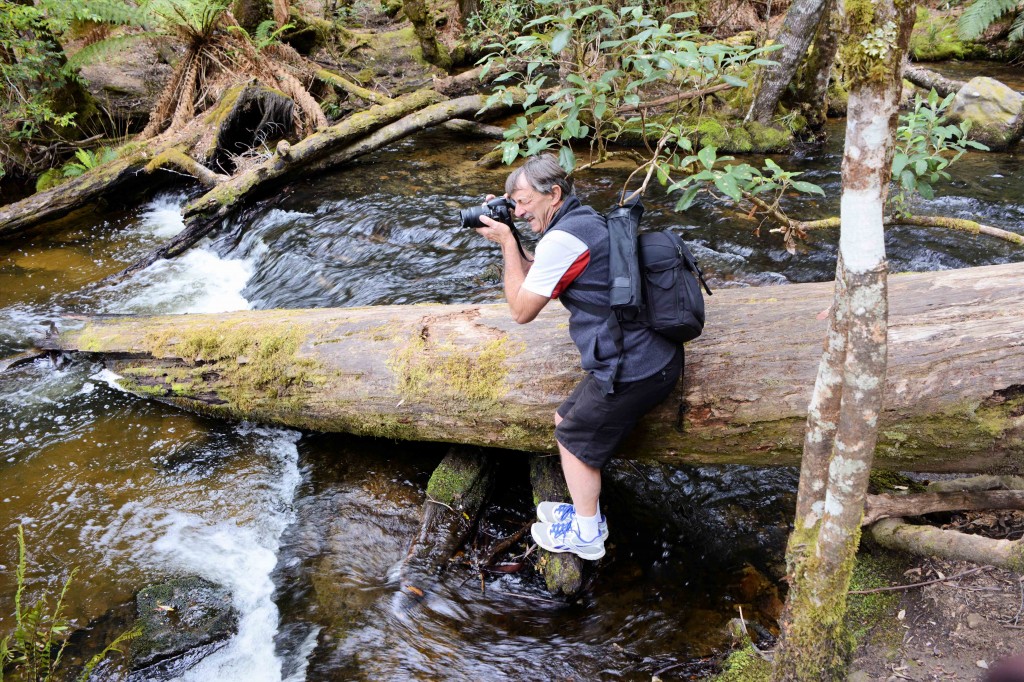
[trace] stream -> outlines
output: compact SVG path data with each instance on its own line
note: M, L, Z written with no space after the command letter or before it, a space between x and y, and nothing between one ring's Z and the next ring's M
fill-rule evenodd
M28 549L27 590L57 592L75 567L65 612L96 650L130 625L137 590L174 576L200 576L227 588L239 617L238 632L212 653L130 679L263 682L331 680L600 679L644 680L696 678L730 643L725 624L740 613L762 631L770 627L779 604L776 590L798 472L747 467L681 468L616 460L608 469L602 505L611 527L610 548L582 598L572 602L551 598L534 572L481 573L471 564L474 551L523 527L532 511L526 460L522 453L497 452L500 484L485 512L480 534L429 601L411 605L396 583L395 568L415 536L429 474L446 452L440 445L385 441L216 421L122 392L102 366L81 359L61 367L41 359L0 376L0 634L12 629L18 525L23 525ZM240 309L493 302L501 298L497 249L457 223L458 210L502 189L506 170L480 171L472 163L489 145L426 132L315 179L297 181L176 260L159 262L116 287L100 281L183 228L179 210L199 190L186 186L164 188L137 206L81 212L39 237L0 248L0 358L23 350L63 315L106 313L214 313ZM703 198L683 216L672 211L673 201L656 187L646 199L645 227L674 226L691 244L714 289L829 280L834 270L837 233L815 234L790 255L775 234L726 205ZM1019 233L1024 232L1024 171L1019 153L965 155L936 199L917 206L920 213L969 218ZM1024 251L1003 241L932 229L900 227L886 233L892 272L959 268L1024 260ZM788 201L784 208L804 220L838 213L842 127L838 123L825 147L774 159L824 188L827 197ZM610 206L627 173L613 168L577 179L580 197L602 210ZM92 679L129 679L114 657Z

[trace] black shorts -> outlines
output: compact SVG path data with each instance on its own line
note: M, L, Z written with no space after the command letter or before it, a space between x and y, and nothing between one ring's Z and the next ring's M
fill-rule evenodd
M679 381L682 372L683 352L681 347L673 359L661 370L650 377L632 382L615 382L613 393L606 394L591 374L586 376L556 411L563 419L555 428L556 441L588 466L600 468L610 459L620 444L632 431L639 419L669 396Z

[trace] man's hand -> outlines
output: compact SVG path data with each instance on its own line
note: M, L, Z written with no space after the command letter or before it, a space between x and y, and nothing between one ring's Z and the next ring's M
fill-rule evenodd
M505 247L507 245L515 246L515 241L511 231L508 225L494 220L487 216L480 216L479 220L484 226L479 228L475 228L478 234L489 240Z

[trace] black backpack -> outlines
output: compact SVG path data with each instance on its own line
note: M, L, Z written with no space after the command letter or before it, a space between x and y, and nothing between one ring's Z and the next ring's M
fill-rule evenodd
M610 245L610 306L619 325L643 325L672 340L681 343L694 339L702 333L705 320L704 302L701 290L702 285L708 295L713 295L694 257L681 238L670 230L638 234L639 223L644 211L643 203L638 199L631 203L615 207L605 215L608 226Z

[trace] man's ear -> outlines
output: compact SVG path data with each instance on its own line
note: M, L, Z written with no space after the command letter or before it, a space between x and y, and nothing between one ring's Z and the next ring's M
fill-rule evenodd
M551 190L551 191L554 196L554 203L558 203L564 199L561 188L558 184L553 184Z

